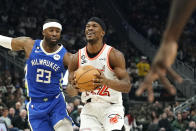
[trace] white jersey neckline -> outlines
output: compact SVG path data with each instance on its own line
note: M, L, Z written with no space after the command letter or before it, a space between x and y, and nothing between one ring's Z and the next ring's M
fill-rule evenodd
M49 53L44 50L43 45L43 40L41 40L40 45L41 49L46 55L50 55L57 54L63 47L63 45L60 46L55 52Z

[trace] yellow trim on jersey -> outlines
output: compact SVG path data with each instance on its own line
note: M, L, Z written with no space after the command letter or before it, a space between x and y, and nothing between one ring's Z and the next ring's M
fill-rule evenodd
M61 73L61 79L59 80L60 90L62 87L63 81L64 75L65 74Z
M26 107L27 109L28 121L31 131L33 131L33 129L30 122L29 117L29 107L31 102L31 98L30 100L27 104Z
M26 93L26 95L29 96L29 90L27 78L27 71L28 73L27 66L29 65L26 64L24 71L25 69L25 86L27 95Z

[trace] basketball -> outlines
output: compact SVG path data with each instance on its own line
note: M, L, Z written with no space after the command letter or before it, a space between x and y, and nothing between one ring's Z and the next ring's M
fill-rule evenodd
M94 79L97 77L93 74L100 74L98 70L94 67L89 65L85 66L80 67L78 70L77 69L75 73L76 79L76 84L77 84L79 89L82 91L91 91L95 89L96 88L93 84L93 79Z

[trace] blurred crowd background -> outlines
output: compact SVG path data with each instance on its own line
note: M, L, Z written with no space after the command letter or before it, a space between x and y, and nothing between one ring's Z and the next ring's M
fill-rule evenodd
M154 82L153 84L155 91L155 102L151 104L147 102L145 93L140 97L135 97L135 91L150 69L151 59L134 44L135 41L129 39L127 31L129 30L128 25L132 28L147 41L150 41L151 47L156 49L159 45L162 33L165 27L169 8L170 0L159 1L155 0L125 0L121 1L115 0L110 0L106 1L102 0L90 0L86 1L68 0L61 1L49 0L35 0L31 1L25 0L0 0L0 34L3 35L12 37L27 36L36 39L42 39L42 26L45 19L50 18L54 18L60 20L63 26L63 30L61 39L61 43L72 53L76 53L78 49L84 47L86 43L84 35L84 30L87 20L93 16L101 17L107 25L107 30L105 38L105 42L110 45L123 52L126 60L127 70L132 79L132 88L129 94L123 94L125 109L125 126L127 131L189 131L196 130L196 109L195 96L192 97L191 101L186 102L188 99L181 90L177 90L177 96L172 96L164 89L159 81ZM30 130L28 125L27 112L25 106L25 98L24 75L24 52L13 52L1 47L0 48L0 120L2 120L11 131ZM195 39L196 27L195 23L196 17L194 13L187 25L179 42L178 60L195 72L196 64L195 55L196 57L196 48ZM71 98L65 94L68 105L68 111L76 124L75 129L77 131L80 121L80 113L83 106L79 96ZM107 13L111 8L114 8L114 12ZM181 110L176 111L177 107ZM117 13L119 17L115 17ZM185 106L181 106L184 102Z

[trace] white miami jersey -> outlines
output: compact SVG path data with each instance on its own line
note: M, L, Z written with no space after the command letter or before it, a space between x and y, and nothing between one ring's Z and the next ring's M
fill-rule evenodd
M105 43L102 49L97 56L96 56L92 58L88 57L86 47L83 48L79 50L78 55L79 56L78 60L79 64L78 62L79 67L89 65L91 65L103 72L106 78L109 79L114 80L118 80L114 73L109 64L109 54L112 48L112 47L106 44ZM104 102L115 103L122 104L122 93L113 89L109 88L106 86L102 86L92 91L82 92L82 97L81 95L82 102L86 103L87 100L91 98L91 101Z

